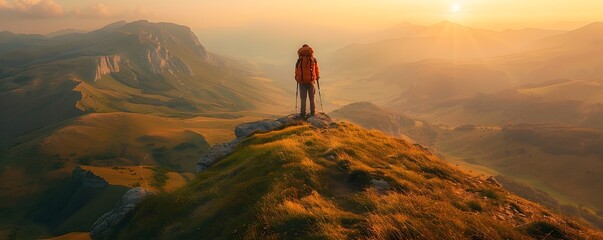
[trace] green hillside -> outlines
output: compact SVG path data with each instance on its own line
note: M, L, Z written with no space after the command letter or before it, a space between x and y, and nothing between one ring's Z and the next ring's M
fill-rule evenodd
M171 117L186 117L246 111L262 112L268 105L272 111L282 111L283 91L279 89L254 66L245 62L215 55L207 51L189 27L168 23L153 23L146 21L137 21L108 27L67 38L48 38L34 47L9 46L0 44L8 49L0 53L0 63L3 67L0 73L0 117L2 134L0 144L20 135L42 127L91 112L129 112ZM25 34L22 38L34 38Z
M243 140L235 152L199 174L191 183L176 192L159 194L145 200L112 239L354 239L523 239L535 238L578 239L602 239L602 235L575 220L556 214L507 192L496 185L482 179L471 177L447 165L432 154L405 141L391 137L374 130L366 130L351 124L341 123L330 129L317 129L306 123L290 126L265 133L258 133Z

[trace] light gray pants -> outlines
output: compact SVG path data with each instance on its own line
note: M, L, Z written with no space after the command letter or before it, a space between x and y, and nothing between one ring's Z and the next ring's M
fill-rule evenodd
M316 91L314 82L310 83L299 83L300 94L301 104L300 115L306 115L306 98L309 97L310 107L310 114L313 115L315 114L315 108L316 110L315 101L315 95Z

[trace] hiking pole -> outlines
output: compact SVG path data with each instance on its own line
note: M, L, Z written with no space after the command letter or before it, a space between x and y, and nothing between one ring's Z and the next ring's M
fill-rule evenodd
M318 88L319 96L321 108L322 113L324 113L324 109L322 99L320 88L319 78L318 80L317 78L317 82Z
M296 82L296 89L295 104L295 110L294 114L298 113L297 112L297 108L298 96L299 88L299 84L300 83Z

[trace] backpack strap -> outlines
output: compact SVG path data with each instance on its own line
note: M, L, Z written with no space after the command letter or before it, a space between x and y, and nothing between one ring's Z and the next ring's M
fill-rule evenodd
M301 55L298 59L297 63L297 67L300 69L301 77L301 82L305 81L302 79L304 79L303 74L304 76L303 71L303 58Z

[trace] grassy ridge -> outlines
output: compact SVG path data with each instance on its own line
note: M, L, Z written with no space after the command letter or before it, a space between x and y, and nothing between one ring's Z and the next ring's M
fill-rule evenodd
M112 206L121 195L117 194L109 200L102 194L93 195L88 206L80 205L81 210L73 208L65 217L71 217L57 222L65 221L65 226L48 226L36 225L30 213L39 208L38 203L51 201L48 192L61 187L75 166L81 165L106 179L111 184L129 187L138 186L149 187L159 191L171 191L187 182L194 171L196 161L209 145L225 141L234 137L232 130L238 123L252 121L257 117L247 117L227 119L208 117L200 117L185 119L169 118L131 113L94 113L46 127L12 140L6 144L0 144L0 213L0 240L12 236L29 239L52 235L55 228L55 233L65 230L88 230L90 224L77 225L91 221L91 216L98 216L98 209L102 213L108 209L100 206ZM155 173L149 169L164 168L169 171Z
M569 239L601 236L574 220L554 214L534 204L506 192L501 188L469 176L447 165L429 153L401 140L387 136L379 132L365 130L350 124L342 124L335 129L317 130L304 124L252 136L241 143L237 151L200 174L192 183L173 193L164 193L150 198L142 203L128 221L114 237L122 239L163 239L167 238L188 239L277 239L281 238L304 239L435 239L445 237L449 239L520 239L550 236Z

